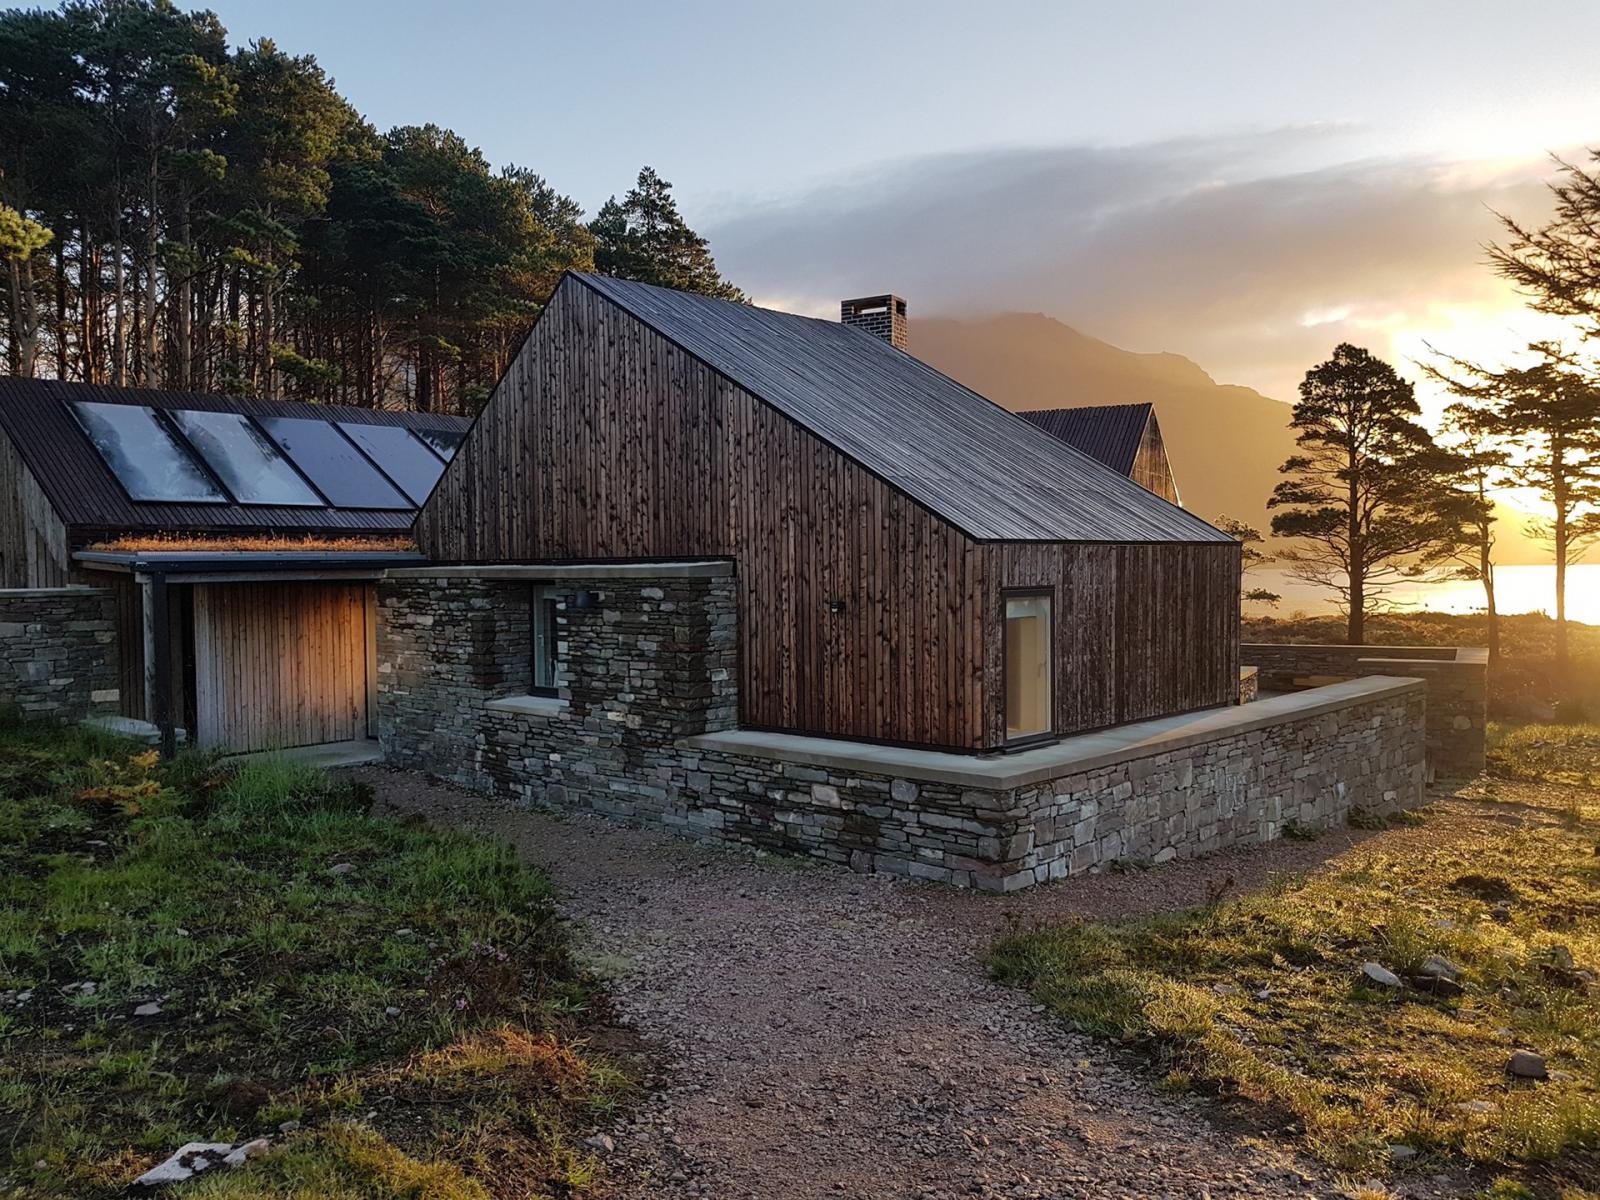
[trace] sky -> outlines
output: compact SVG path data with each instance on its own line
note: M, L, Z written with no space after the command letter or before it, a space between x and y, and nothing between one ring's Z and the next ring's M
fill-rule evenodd
M1040 311L1128 349L1185 353L1218 378L1291 400L1298 377L1342 339L1371 347L1413 375L1429 344L1468 357L1503 358L1552 327L1533 318L1482 263L1498 210L1536 221L1548 210L1549 155L1600 144L1599 4L1591 2L1312 2L918 3L536 3L490 0L430 5L396 0L226 0L213 4L237 43L267 35L288 51L315 54L349 99L379 128L430 121L454 128L495 163L532 167L592 211L648 163L672 182L687 219L709 237L723 271L761 303L831 316L841 296L895 290L918 315Z

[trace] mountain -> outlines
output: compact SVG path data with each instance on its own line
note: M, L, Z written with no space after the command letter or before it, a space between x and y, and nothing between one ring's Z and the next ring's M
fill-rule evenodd
M1195 362L1174 353L1132 353L1084 334L1043 314L1009 314L980 320L921 319L910 322L911 350L921 359L1013 411L1137 402L1154 402L1184 506L1209 520L1223 513L1267 529L1266 499L1280 478L1277 468L1294 449L1289 406L1246 387L1218 384Z
M1140 402L1154 403L1184 506L1207 520L1225 514L1267 531L1271 522L1265 503L1280 478L1278 467L1295 449L1289 405L1243 386L1219 384L1195 362L1174 353L1131 353L1041 314L1013 314L973 319L923 318L910 322L911 351L926 362L1013 411ZM1501 505L1497 559L1503 563L1548 563L1548 552L1523 536L1526 513Z

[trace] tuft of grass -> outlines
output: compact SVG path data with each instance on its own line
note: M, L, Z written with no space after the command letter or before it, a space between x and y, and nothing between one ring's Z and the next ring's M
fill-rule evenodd
M1532 724L1516 726L1492 723L1489 733L1489 764L1492 775L1505 779L1531 780L1588 789L1600 788L1600 724ZM1574 807L1580 802L1574 794Z
M599 1024L594 986L574 964L548 881L498 839L372 817L369 791L343 777L278 759L233 766L194 752L163 763L154 753L89 730L0 724L0 1130L0 1177L29 1195L112 1195L184 1142L274 1136L291 1119L304 1129L260 1162L200 1184L195 1195L513 1197L579 1193L594 1181L595 1163L570 1143L628 1092L626 1070L589 1048Z
M1311 1152L1342 1169L1367 1175L1388 1170L1392 1145L1517 1171L1536 1163L1550 1179L1579 1182L1600 1145L1600 859L1600 793L1580 793L1575 823L1545 789L1526 788L1515 822L1483 821L1482 830L1434 849L1419 848L1414 834L1392 852L1377 838L1320 873L1202 908L1114 922L1077 922L1014 930L992 947L987 963L996 978L1026 988L1058 1018L1087 1033L1114 1038L1136 1049L1168 1083L1248 1103L1265 1123L1293 1132ZM1440 954L1462 967L1463 995L1435 995L1415 982L1394 993L1365 983L1361 964L1376 960L1403 977L1418 976L1424 958ZM1544 1054L1553 1079L1537 1084L1510 1081L1504 1066L1516 1047Z

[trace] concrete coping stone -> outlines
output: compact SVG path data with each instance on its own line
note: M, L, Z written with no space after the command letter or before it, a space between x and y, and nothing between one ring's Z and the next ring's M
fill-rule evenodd
M1361 662L1412 662L1416 661L1440 663L1488 664L1488 648L1478 646L1436 646L1353 645L1338 643L1257 643L1243 642L1240 653L1246 657L1253 651L1281 652L1295 650L1337 654Z
M0 601L7 599L48 598L105 594L105 589L97 588L84 585L70 585L58 587L32 588L0 588Z
M391 579L457 579L495 581L540 580L574 580L714 578L733 575L733 564L725 561L679 561L646 563L609 561L581 563L458 565L387 570L385 577Z
M484 706L486 710L491 711L548 717L557 715L568 707L568 701L557 696L520 695L500 698L486 702Z
M1101 731L1071 736L1051 745L1012 754L990 757L750 730L733 730L683 739L681 746L871 775L897 777L998 792L1147 757L1426 690L1424 680L1389 676L1368 676L1249 703L1130 724Z

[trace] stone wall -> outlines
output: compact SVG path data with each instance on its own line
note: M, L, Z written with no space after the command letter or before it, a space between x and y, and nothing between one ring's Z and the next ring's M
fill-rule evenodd
M43 719L80 720L90 716L115 714L119 707L116 631L112 597L108 590L85 587L33 589L0 589L0 703L16 706L25 716Z
M1369 679L1308 693L1126 727L1010 756L983 758L737 730L734 580L726 563L650 567L450 568L394 573L379 586L379 729L387 760L495 794L646 822L699 836L963 886L1004 891L1123 860L1167 860L1340 822L1353 812L1384 813L1422 801L1424 687L1416 682ZM528 631L532 586L558 589L559 697L529 696Z
M1479 647L1393 646L1257 643L1241 646L1242 661L1260 668L1260 686L1271 691L1291 690L1310 681L1378 675L1420 678L1428 684L1428 713L1427 746L1430 771L1438 776L1457 778L1475 776L1485 768L1488 688L1488 650Z

